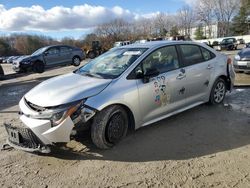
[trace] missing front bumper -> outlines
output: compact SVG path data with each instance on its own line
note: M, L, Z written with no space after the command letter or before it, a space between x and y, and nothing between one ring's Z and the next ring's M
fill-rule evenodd
M10 124L4 124L6 130L8 134L7 143L11 146L17 149L23 150L29 152L33 152L50 153L50 148L44 144L42 142L29 128L22 128L13 126Z

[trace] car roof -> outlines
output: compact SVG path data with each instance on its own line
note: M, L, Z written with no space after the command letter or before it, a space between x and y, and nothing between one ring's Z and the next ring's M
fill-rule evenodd
M141 43L134 43L129 45L118 47L119 48L154 48L159 46L168 45L185 44L194 44L198 45L197 44L202 46L204 46L200 43L189 41L149 41L151 42Z

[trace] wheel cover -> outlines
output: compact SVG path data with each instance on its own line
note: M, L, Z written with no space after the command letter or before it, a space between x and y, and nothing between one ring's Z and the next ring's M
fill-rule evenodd
M222 82L218 82L214 90L214 101L217 103L219 103L223 101L225 94L225 84Z
M78 58L74 58L74 63L75 65L79 65L80 63L80 59Z
M113 114L109 120L108 124L107 125L106 133L107 139L110 143L115 143L119 141L124 135L124 133L126 125L125 125L126 123L124 115L120 112L117 112Z

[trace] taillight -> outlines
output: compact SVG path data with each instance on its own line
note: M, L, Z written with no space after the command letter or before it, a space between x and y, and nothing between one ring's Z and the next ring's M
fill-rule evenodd
M228 57L227 62L228 65L232 64L232 61L230 57L229 59Z

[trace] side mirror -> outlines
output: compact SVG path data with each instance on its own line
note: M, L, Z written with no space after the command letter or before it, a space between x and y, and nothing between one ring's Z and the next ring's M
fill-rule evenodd
M143 76L143 83L148 83L150 78L158 76L160 73L158 70L159 69L153 68L149 68L151 69L147 69Z
M46 52L42 53L46 56L48 55L48 51L44 51Z

